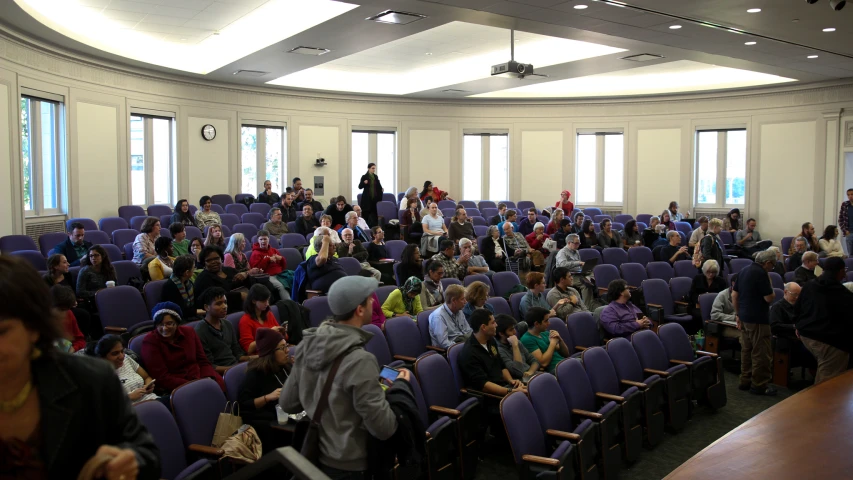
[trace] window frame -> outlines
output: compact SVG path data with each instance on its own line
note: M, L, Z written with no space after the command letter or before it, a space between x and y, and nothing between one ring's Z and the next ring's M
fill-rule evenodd
M574 174L575 182L574 189L575 207L582 207L602 206L611 207L623 207L626 202L627 157L626 152L627 146L624 129L605 129L576 129L575 134L575 169ZM605 137L611 135L621 135L623 140L622 153L622 202L608 202L604 201L605 191ZM579 156L579 140L581 136L589 136L593 134L596 138L596 160L595 199L592 203L580 201L577 195L578 185L580 181L579 174L580 161Z
M279 184L281 187L281 192L274 193L282 194L290 184L287 171L288 167L288 129L286 123L278 123L274 124L270 123L253 121L242 121L238 133L238 145L240 145L239 180L241 193L247 193L256 197L259 193L265 191L263 186L266 179L266 129L282 130L282 141L281 150L282 154L281 163L279 170ZM243 128L257 128L256 137L255 190L252 192L242 192L243 177L242 166L242 134ZM258 141L260 137L264 141Z
M67 183L68 179L67 164L65 118L66 114L64 96L49 94L44 96L22 91L19 97L19 102L29 101L28 124L30 183L30 199L31 209L27 209L24 199L24 175L23 160L25 156L23 150L23 118L21 117L23 105L19 104L18 112L21 130L21 156L22 160L21 177L23 211L25 218L32 218L46 216L65 215L67 208ZM33 117L32 111L40 111L41 103L54 104L54 113L52 121L55 134L52 140L53 148L56 153L53 159L56 179L55 190L56 208L44 208L44 190L42 166L42 141L32 141L41 137L43 126L40 114Z
M720 209L745 208L748 195L747 191L748 187L749 161L749 132L746 126L740 127L714 128L704 128L698 127L694 129L693 144L693 201L695 208L704 209ZM744 202L739 204L733 203L726 203L727 191L728 145L728 132L743 131L746 136L745 148L744 191ZM716 199L715 203L699 203L699 165L700 133L717 132L717 138Z
M177 123L173 113L168 112L162 113L151 111L143 111L132 109L128 118L128 195L130 200L129 204L134 205L133 201L132 158L132 141L130 127L130 123L133 117L143 118L143 169L145 176L145 201L141 206L148 206L158 204L154 197L154 185L155 181L154 168L154 120L169 120L169 157L168 180L167 178L169 197L166 202L161 204L171 205L175 202L176 196L177 162L176 136Z
M491 183L491 137L506 137L507 143L507 155L506 159L507 169L507 173L505 189L509 198L510 188L509 180L511 173L511 138L509 130L467 130L463 130L462 141L462 163L461 161L462 172L464 172L465 164L464 147L465 137L474 137L478 136L481 138L480 155L481 184L480 189L481 194L479 199L471 198L464 189L464 178L460 186L462 191L462 198L470 200L488 200L496 203L507 200L508 198L497 199L492 196L490 187Z
M356 202L357 197L362 191L357 186L358 181L364 173L357 174L356 172L367 172L366 164L359 169L356 169L353 161L354 156L352 150L353 138L353 134L360 133L364 133L368 134L368 152L367 159L368 163L375 163L379 166L378 155L378 134L394 134L394 154L393 169L391 177L393 180L393 186L383 185L384 192L396 192L398 180L400 144L399 146L400 137L396 128L392 127L357 127L353 126L350 130L349 140L350 144L350 172L352 187L353 188L352 195L353 202Z

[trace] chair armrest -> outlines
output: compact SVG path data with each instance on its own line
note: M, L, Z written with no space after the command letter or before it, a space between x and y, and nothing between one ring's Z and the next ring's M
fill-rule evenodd
M578 351L582 352L586 350L587 348L588 347L577 346L576 344L575 349Z
M459 410L451 409L439 406L429 406L429 410L440 414L449 416L457 418L462 414Z
M600 294L606 294L608 289L603 287L598 287L598 290Z
M597 398L609 401L614 401L620 403L624 402L625 398L621 396L613 395L600 392L596 392L595 394Z
M644 383L628 380L623 380L620 380L620 382L626 385L636 387L640 389L644 389L648 388L648 385Z
M717 358L718 354L710 352L698 350L694 353L699 356L705 356L713 358Z
M533 455L523 455L522 458L523 461L545 465L553 467L557 467L561 464L559 460L550 458Z
M444 354L446 353L446 349L429 345L425 347L429 350L430 350L438 352L442 354Z
M670 375L669 372L653 369L647 368L643 370L645 371L644 372L658 375L661 377L667 377Z
M107 333L121 334L127 332L127 329L122 327L118 327L106 326L108 327L104 327L104 331Z
M414 363L417 359L413 357L411 357L400 355L395 355L392 357L396 360L401 360L408 363Z
M628 288L632 290L637 290L638 288L637 286L629 285L628 284Z
M674 303L678 305L689 306L689 304L688 302L680 301L674 301Z
M669 361L674 364L679 365L692 366L693 364L693 362L685 361L674 359L670 359Z
M659 304L647 303L648 308L649 307L652 307L660 309L663 309L663 306Z
M577 434L556 430L551 429L547 429L546 434L560 439L567 440L573 443L577 443L581 440L581 436Z
M461 393L470 395L474 397L487 397L499 400L502 400L504 397L477 390L466 388L460 389Z
M323 292L316 290L312 290L308 289L307 291L306 289L306 298L312 298L318 296L322 296Z
M580 409L572 409L571 412L573 414L591 419L595 420L599 420L603 418L602 414L596 412L592 412Z
M209 455L217 457L221 457L225 452L220 448L208 446L197 444L192 444L187 447L188 450L206 455Z

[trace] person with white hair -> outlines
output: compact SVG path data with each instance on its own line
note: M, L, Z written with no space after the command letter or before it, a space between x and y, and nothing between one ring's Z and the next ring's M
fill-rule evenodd
M572 272L579 272L582 268L584 264L580 257L578 250L581 244L580 237L576 234L569 234L566 239L566 246L557 253L556 260L556 268L563 267ZM572 275L573 279L572 285L581 295L587 309L591 311L595 309L598 305L595 296L595 288L593 284L594 278L591 273L585 278L578 273Z
M418 210L421 210L424 206L420 199L418 195L418 188L413 186L408 188L400 201L399 210L405 210L410 207L408 207L408 199L412 199L416 200Z
M347 257L352 257L359 261L362 269L368 271L377 281L381 281L381 272L371 266L368 260L369 253L361 241L355 239L352 229L348 228L344 228L341 233L342 241L336 245L336 254L338 258Z
M681 246L681 242L682 238L678 231L669 231L666 235L668 244L660 249L660 259L671 264L679 260L689 260L691 259L686 246Z
M816 279L817 277L815 270L819 262L819 258L818 254L812 251L807 251L802 256L802 265L794 271L794 281L802 287L805 283Z
M344 228L350 228L353 232L354 237L365 244L371 243L371 237L365 232L367 231L361 229L358 225L359 216L355 211L346 212L345 219L346 225L337 230L340 236Z
M536 222L533 227L533 232L525 236L525 238L530 248L542 254L543 258L551 253L544 248L544 242L550 238L545 232L545 225L541 222Z
M688 296L689 308L695 322L698 322L698 326L702 326L701 310L698 305L699 301L699 296L706 293L718 293L726 290L727 286L726 282L721 274L721 269L719 263L712 259L705 262L701 268L701 273L694 276Z
M623 248L624 244L621 234L617 231L612 229L612 223L610 219L604 219L600 224L600 232L598 236L598 243L601 248L615 248L613 247Z
M343 268L337 260L336 256L335 245L330 235L316 234L312 240L313 246L317 253L308 260L307 277L310 289L324 292L328 292L333 283L339 279L346 277L347 275Z
M305 252L305 259L307 260L316 255L319 252L316 250L314 240L319 236L329 236L333 244L337 246L341 241L337 232L329 227L321 226L315 230L314 235L309 243L309 245ZM336 257L339 255L335 251L334 256Z
M780 248L775 246L771 246L766 250L773 252L776 256L776 264L774 267L773 271L783 277L786 272L784 262L784 257L782 253Z
M460 255L465 255L469 256L467 272L468 275L477 274L484 274L491 278L494 273L490 270L487 262L483 256L478 254L475 252L473 242L467 238L462 238L459 242Z

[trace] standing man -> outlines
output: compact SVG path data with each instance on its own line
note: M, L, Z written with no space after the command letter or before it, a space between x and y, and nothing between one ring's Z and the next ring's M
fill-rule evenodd
M293 368L281 391L280 404L284 412L297 413L304 410L309 417L314 417L323 387L336 363L341 358L331 386L326 411L322 417L319 432L319 468L332 478L363 479L368 467L368 441L371 436L381 440L388 440L397 431L397 422L378 380L380 371L375 356L363 349L373 335L361 329L372 321L373 293L379 284L374 278L351 276L336 281L329 290L329 308L334 316L333 320L323 322L314 332L306 331L296 355ZM411 393L409 370L401 369L391 389L403 388Z
M768 272L773 271L776 261L776 256L774 252L763 251L756 255L755 262L740 272L732 293L732 303L736 313L737 326L741 334L740 339L742 347L741 358L741 372L739 390L749 390L752 394L773 396L778 392L770 384L772 373L771 331L769 323L769 305L776 299Z
M840 208L838 226L841 230L846 240L846 253L848 256L853 255L853 188L849 188L846 193L848 200L843 202Z
M384 191L379 178L376 173L377 168L375 163L369 163L367 171L361 178L357 187L362 191L362 196L358 203L362 208L364 216L369 226L376 226L378 223L378 210L377 205L383 198Z
M82 223L74 222L69 226L67 239L53 248L50 254L60 254L64 255L71 266L79 266L82 258L86 257L88 249L92 247L92 243L84 240L85 233L85 229Z
M822 275L815 281L806 283L802 288L799 300L800 316L796 326L798 334L806 348L816 357L818 365L815 380L817 384L843 373L847 370L851 351L853 347L853 326L850 321L850 315L853 310L853 294L841 284L846 278L847 269L842 258L831 257L826 260Z

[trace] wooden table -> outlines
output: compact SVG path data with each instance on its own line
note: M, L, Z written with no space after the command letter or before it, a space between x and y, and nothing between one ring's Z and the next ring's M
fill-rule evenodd
M804 390L781 402L752 418L707 447L671 473L665 479L704 480L771 479L775 480L840 479L853 477L853 419L853 370L842 375Z

